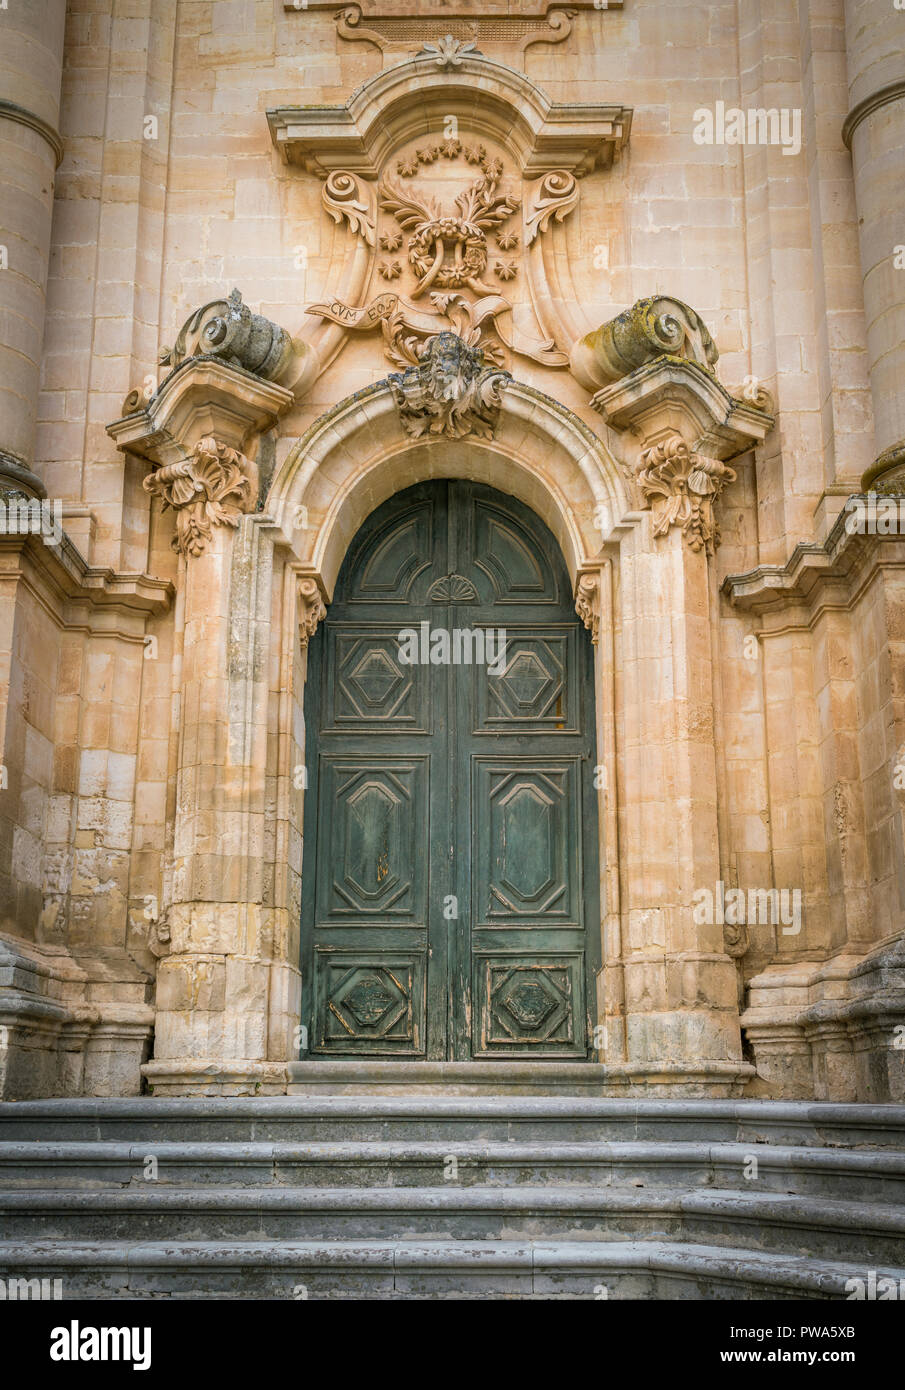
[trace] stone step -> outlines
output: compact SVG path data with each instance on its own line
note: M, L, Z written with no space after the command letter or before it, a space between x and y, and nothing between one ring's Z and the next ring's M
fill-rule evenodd
M188 1141L330 1141L498 1139L552 1142L597 1141L696 1141L905 1149L905 1106L727 1100L634 1100L518 1095L444 1098L418 1095L316 1096L199 1099L55 1100L0 1103L0 1140L125 1140L136 1142L182 1138Z
M316 1187L362 1186L411 1188L443 1184L454 1159L457 1186L568 1185L738 1188L905 1205L905 1150L856 1150L752 1144L718 1144L673 1142L553 1143L459 1140L414 1142L382 1141L297 1144L265 1141L241 1143L150 1141L132 1144L112 1140L101 1142L0 1142L0 1187L11 1189L35 1187L99 1188L193 1183L262 1189L271 1184ZM755 1177L750 1160L758 1162Z
M160 1189L149 1187L99 1191L25 1190L0 1195L0 1226L6 1238L25 1242L29 1237L75 1242L212 1240L217 1241L276 1241L435 1240L686 1241L690 1248L725 1245L833 1259L843 1247L850 1261L905 1265L905 1210L860 1202L830 1201L793 1195L711 1190L690 1192L658 1189L569 1187L299 1188L229 1189L210 1187Z
M188 1299L260 1297L358 1299L476 1298L657 1299L845 1299L855 1292L855 1279L865 1288L889 1278L905 1291L905 1269L800 1257L739 1247L693 1246L673 1242L461 1241L240 1242L234 1241L99 1242L39 1241L25 1243L0 1240L0 1269L5 1277L62 1279L62 1298L133 1299L147 1296Z

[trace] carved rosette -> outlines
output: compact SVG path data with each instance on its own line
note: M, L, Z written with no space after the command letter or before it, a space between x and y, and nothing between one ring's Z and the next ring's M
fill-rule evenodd
M653 512L655 537L665 535L672 526L681 526L692 551L704 550L710 556L719 542L719 528L714 516L713 503L725 485L735 480L736 472L720 460L692 452L678 435L673 435L644 451L637 481L644 497Z
M413 439L428 435L459 439L473 433L484 438L492 438L498 422L502 391L511 379L510 372L484 366L484 355L480 349L469 347L461 337L451 332L443 332L427 340L418 364L407 369L404 374L391 373L386 379L395 399L402 427Z
M312 578L306 578L299 581L298 589L300 645L306 649L310 639L314 634L320 621L326 617L326 608L317 584Z
M600 615L600 588L599 577L595 574L588 573L580 575L575 602L576 611L587 629L591 632L592 641L595 645L599 639Z
M255 465L236 450L223 444L211 436L206 436L195 444L188 458L177 463L164 465L143 479L143 486L148 493L161 498L164 508L171 507L176 511L176 534L172 542L173 548L188 557L201 555L211 540L213 525L237 527L240 515L252 510L257 500L257 470Z

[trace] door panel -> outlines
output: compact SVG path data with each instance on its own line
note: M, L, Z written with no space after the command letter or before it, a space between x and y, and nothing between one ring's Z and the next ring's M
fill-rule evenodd
M536 516L515 500L476 483L444 481L418 485L379 507L352 542L326 619L310 643L305 708L309 787L306 799L302 916L303 1020L310 1020L311 1051L325 1056L587 1058L600 933L591 647L574 611L570 584L556 542ZM430 632L449 632L453 661L430 661ZM427 662L404 660L399 633L414 628ZM486 637L505 630L505 655L488 667Z

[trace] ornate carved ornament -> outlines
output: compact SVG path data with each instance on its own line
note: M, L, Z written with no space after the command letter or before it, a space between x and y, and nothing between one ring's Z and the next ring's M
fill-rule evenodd
M608 10L622 10L623 0L569 0L566 6L562 0L521 0L512 13L490 12L477 0L457 2L442 6L442 22L452 38L464 43L504 48L507 53L522 52L534 43L560 43L572 33L572 21L579 11L592 10L602 18ZM367 41L390 55L422 45L436 36L437 7L433 0L412 7L411 0L393 4L380 0L357 0L337 12L335 0L308 0L303 7L300 0L284 0L284 10L297 12L328 9L334 13L337 34L347 41Z
M573 372L586 389L593 390L623 378L635 369L659 357L669 355L698 363L704 370L712 370L719 356L710 334L699 315L688 305L674 298L658 295L641 299L630 308L581 339L572 349L571 362Z
M201 555L210 542L214 525L237 527L240 515L253 509L257 499L258 486L256 466L242 454L211 436L206 436L196 443L189 457L177 463L164 465L143 479L144 490L163 501L164 509L171 506L176 512L176 534L172 542L173 548L187 557Z
M576 344L571 356L572 373L590 389L605 380L589 402L615 430L626 431L626 462L631 462L637 481L645 480L645 499L665 490L673 500L656 505L658 524L675 505L678 516L661 521L664 530L681 516L683 526L690 516L688 498L719 491L720 465L759 444L774 426L768 393L760 389L746 391L745 398L734 397L716 377L717 348L700 316L683 302L657 295L642 300ZM689 488L672 476L681 457L705 460ZM701 525L707 530L707 506L701 512ZM701 543L710 546L709 535Z
M437 0L356 0L356 6L367 20L382 18L398 18L409 21L422 16L436 30ZM503 12L495 16L501 23L514 22L524 17L543 17L560 8L563 0L518 0L511 8L511 13ZM449 0L442 7L444 23L448 18L469 19L487 14L487 5L480 0ZM336 11L336 0L300 0L283 0L284 11L302 14L307 11ZM608 0L605 8L601 0L568 0L574 10L622 9L624 0Z
M319 624L326 616L326 608L319 588L314 578L306 577L299 580L297 591L298 596L299 626L300 645L303 649L307 647Z
M252 312L243 302L241 292L234 288L227 298L211 301L192 312L180 330L173 347L164 347L159 354L160 364L173 370L192 357L213 357L254 374L267 381L278 381L285 373L292 358L292 340L286 331L263 316Z
M599 636L601 609L600 578L598 572L586 572L579 576L575 603L576 611L586 627L590 631L593 643L597 644Z
M642 494L653 515L655 536L665 535L672 526L681 526L691 550L712 554L720 539L719 527L714 517L713 503L725 485L735 480L736 472L720 460L692 452L680 435L674 434L645 450L636 479Z
M341 349L348 331L381 330L386 357L398 367L416 365L427 338L454 331L502 366L506 350L549 366L566 367L573 336L556 311L548 261L536 252L542 239L578 205L579 179L596 167L607 167L628 138L632 112L621 106L557 105L524 75L479 53L474 42L446 35L424 45L422 52L365 82L343 107L285 107L267 112L272 136L284 159L323 179L323 204L328 215L351 234L334 255L336 292L306 310L322 321L309 337L319 361L326 363ZM512 320L515 306L534 314L538 329L535 336ZM481 87L486 99L475 104L475 86ZM557 294L569 301L568 283Z
M482 350L470 348L456 333L444 332L428 340L418 364L407 369L404 374L392 374L386 379L396 402L402 427L411 437L436 436L457 439L473 434L492 439L498 420L502 390L511 378L509 373L485 365Z

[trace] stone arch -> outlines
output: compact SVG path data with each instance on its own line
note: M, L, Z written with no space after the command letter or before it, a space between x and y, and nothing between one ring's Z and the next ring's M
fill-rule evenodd
M390 387L383 381L344 400L314 423L290 451L271 485L267 509L291 548L298 570L314 578L329 602L345 550L365 518L390 495L416 482L433 477L466 477L487 483L520 499L544 520L559 543L574 587L587 567L599 565L603 531L626 512L629 504L624 479L604 444L574 414L547 395L520 382L510 382L503 392L499 421L492 440L470 435L458 441L435 437L413 439L404 434Z

